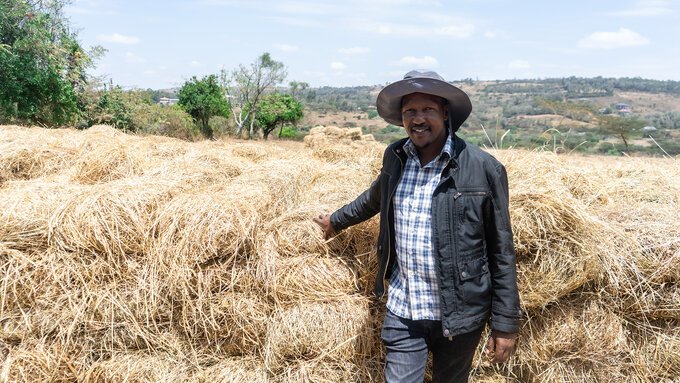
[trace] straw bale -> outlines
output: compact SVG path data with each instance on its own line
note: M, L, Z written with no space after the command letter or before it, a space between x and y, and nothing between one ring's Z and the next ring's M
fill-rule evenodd
M510 209L515 235L515 244L518 266L518 283L520 287L521 300L526 308L539 307L556 300L599 276L603 267L599 258L599 235L604 229L598 222L588 216L575 200L563 200L548 194L527 193L512 196Z
M58 343L48 343L44 341L32 341L23 343L15 347L11 347L0 367L0 381L7 382L44 382L67 383L79 381L86 367L86 359L81 350L68 348Z
M50 220L50 242L61 249L68 250L82 249L116 257L146 253L149 245L149 234L154 214L164 200L170 197L169 190L170 186L152 179L140 178L131 178L92 186L74 195L54 212Z
M338 164L330 164L322 162L311 171L309 180L302 191L301 204L310 207L321 204L321 207L325 207L327 211L332 211L351 201L368 188L376 177L378 173L374 173L365 166L361 166L346 163Z
M227 267L238 261L246 260L249 248L251 249L257 226L260 220L259 208L267 206L270 195L264 186L255 184L243 185L233 183L224 187L219 185L190 191L176 196L159 208L152 229L154 239L153 248L154 259L158 260L166 267L173 268L172 264L185 265L200 265L217 262Z
M315 163L304 157L281 159L264 161L245 167L241 175L233 179L229 186L236 188L245 188L246 190L254 185L264 189L267 193L259 201L255 202L258 206L262 220L266 222L298 206L304 191L315 171Z
M529 191L536 194L549 194L557 197L570 196L569 188L561 182L562 178L565 174L570 173L571 169L565 159L551 152L530 151L522 150L502 150L491 152L505 165L508 175L509 186L511 193L511 197L514 193Z
M296 256L300 254L324 254L328 252L318 226L311 218L318 214L318 210L306 209L289 211L269 221L265 227L264 232L274 234L278 253L283 256Z
M44 142L35 142L35 139L27 142L15 140L5 141L0 141L0 187L5 181L21 179L24 180L36 178L56 173L68 166L74 157L74 150L57 146Z
M238 355L251 354L262 348L267 329L269 309L268 305L257 296L241 293L223 292L212 295L184 301L181 313L180 322L187 338L199 343L205 343L217 352L226 355Z
M308 361L296 361L274 376L271 380L274 383L303 382L328 383L336 383L340 382L347 383L351 382L360 383L383 382L383 375L382 362L375 360L363 360L356 363L329 362L322 360L312 360Z
M636 322L630 324L632 364L631 369L639 376L643 378L639 382L652 382L669 381L680 377L680 335L677 330L680 326L677 319L653 324Z
M353 267L347 261L337 258L321 257L317 255L303 255L297 257L281 258L276 263L276 270L273 277L268 284L268 290L272 297L277 301L299 302L303 301L307 302L316 301L322 302L331 299L340 298L357 291L356 279Z
M107 140L103 142L88 142L81 148L81 152L77 155L73 167L73 172L72 181L85 184L95 184L139 175L143 172L144 162L147 160L141 155L145 152L133 151L126 147L124 141Z
M328 362L355 362L359 359L369 356L373 351L373 322L369 308L368 298L357 296L348 296L342 299L338 299L324 303L303 303L287 308L280 308L273 313L269 322L265 351L265 362L269 371L279 371L287 361L298 359L322 359Z
M305 136L304 135L303 142L306 148L314 148L318 146L323 146L327 145L329 140L328 139L326 135L322 134L309 134Z
M604 219L615 223L635 241L639 244L640 250L638 255L631 259L629 255L626 259L632 262L632 266L636 268L645 280L655 283L680 282L680 222L677 218L677 213L680 208L680 204L676 205L645 202L633 204L625 203L613 203L597 211Z
M263 361L253 357L235 357L223 359L214 365L204 369L198 375L198 382L203 383L240 383L244 382L255 383L268 383L271 381L268 377Z
M47 248L48 242L49 220L52 214L75 195L83 191L83 187L75 184L65 184L49 182L39 179L26 181L12 181L5 183L4 187L0 189L0 238L14 249L25 250L32 248Z
M161 353L153 354L139 353L127 353L115 354L111 358L94 363L86 372L84 376L84 382L101 383L121 383L172 382L198 382L193 376L193 368L175 357Z
M603 377L608 376L616 380L625 376L622 362L627 356L629 347L625 322L611 310L600 302L597 296L583 295L569 298L539 312L532 313L531 317L525 325L520 334L521 343L517 356L522 367L528 370L535 379L542 382L557 381L569 381L570 376L579 378L591 371L596 371L598 378L590 381L599 381Z
M265 146L266 145L258 144L236 143L232 145L232 156L244 158L250 160L254 162L258 162L269 159L269 154Z
M243 164L239 161L235 161L233 157L224 156L223 152L217 152L204 147L191 147L191 149L182 154L167 160L161 160L149 166L144 172L145 177L160 179L168 182L172 182L181 190L207 186L217 184L226 184L235 177L241 174L243 170Z

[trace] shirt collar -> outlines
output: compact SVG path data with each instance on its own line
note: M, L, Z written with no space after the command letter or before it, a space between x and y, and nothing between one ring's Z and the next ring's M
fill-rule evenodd
M434 160L440 160L445 159L452 158L454 154L452 135L448 133L446 141L439 155ZM409 157L413 159L418 159L418 156L416 148L412 141L411 142L410 137L405 143L403 147L404 150Z

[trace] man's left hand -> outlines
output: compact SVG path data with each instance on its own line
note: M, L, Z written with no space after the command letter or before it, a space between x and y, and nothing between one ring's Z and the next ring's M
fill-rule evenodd
M495 364L506 362L514 351L517 337L517 334L501 332L501 331L492 330L486 348L486 353L491 358L490 363Z

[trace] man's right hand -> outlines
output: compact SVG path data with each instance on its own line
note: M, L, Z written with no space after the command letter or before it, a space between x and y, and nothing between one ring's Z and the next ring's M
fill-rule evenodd
M313 218L313 221L317 223L322 229L324 234L324 239L328 240L330 238L336 233L332 226L330 220L330 214L322 213L317 216Z

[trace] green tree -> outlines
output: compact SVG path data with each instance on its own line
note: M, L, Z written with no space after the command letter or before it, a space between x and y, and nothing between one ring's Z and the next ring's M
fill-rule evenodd
M612 115L603 115L598 117L598 123L601 133L606 134L615 135L621 138L626 149L628 148L628 141L635 132L640 130L645 124L644 121L636 117L628 117Z
M96 47L87 53L79 44L76 33L70 30L68 21L63 14L62 9L68 2L64 0L38 1L16 0L1 0L0 8L0 117L8 118L16 118L30 122L51 125L60 125L74 121L82 104L81 95L87 84L86 70L93 65L93 61L103 53L103 48Z
M178 93L179 101L179 105L197 121L200 125L203 136L208 139L213 139L213 131L209 124L210 117L215 116L229 117L229 106L222 89L218 83L216 75L209 75L199 80L194 76L182 86Z
M252 137L254 133L255 123L255 117L258 112L259 104L264 93L268 90L283 82L287 75L286 69L283 63L275 60L271 58L270 54L265 52L260 56L248 67L241 65L229 74L224 69L221 74L221 78L226 91L230 98L230 103L235 122L237 126L236 136L240 136L244 127L249 125L249 136Z
M278 127L280 127L279 136L280 138L284 123L295 123L303 117L303 107L300 102L290 95L277 93L273 93L264 96L261 100L258 112L256 116L256 125L261 128L265 139L267 139L269 134Z

